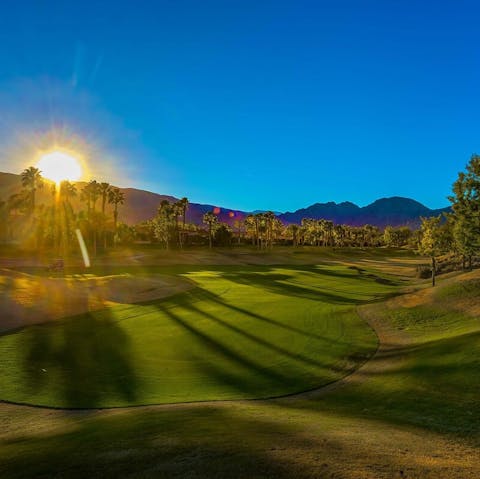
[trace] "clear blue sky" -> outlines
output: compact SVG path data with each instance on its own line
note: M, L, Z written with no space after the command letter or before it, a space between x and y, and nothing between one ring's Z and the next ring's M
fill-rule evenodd
M479 5L474 1L320 1L283 0L59 1L35 1L3 2L0 8L0 143L7 153L0 157L0 170L14 170L8 154L17 138L40 137L51 124L99 146L91 168L101 176L103 160L121 172L114 178L121 183L232 208L292 210L317 202L350 200L364 206L378 197L398 195L413 197L431 207L445 207L451 185L473 152L480 151L479 85L480 81Z

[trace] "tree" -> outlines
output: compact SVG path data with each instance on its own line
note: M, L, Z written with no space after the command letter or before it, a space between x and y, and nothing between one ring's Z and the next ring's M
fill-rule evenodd
M208 226L209 246L211 249L212 247L213 239L215 230L218 223L218 219L216 215L212 212L208 212L203 215L203 223L207 225Z
M176 227L178 208L175 204L172 204L166 200L162 200L158 209L157 214L153 222L154 234L157 239L164 243L166 249L170 249L171 240L175 237L177 228Z
M460 172L457 179L453 185L453 196L449 197L452 207L454 218L453 234L455 243L455 249L463 256L463 265L467 257L471 268L471 258L480 251L480 155L473 154L470 160L466 167L466 172Z
M31 166L21 172L21 181L22 185L27 191L30 201L30 209L29 213L32 214L35 212L36 200L36 190L43 187L43 179L40 170L35 167Z
M390 227L392 226L387 226L384 231L383 236L383 241L386 246L391 247L399 247L406 246L409 242L412 235L412 231L409 227L405 226L396 228Z
M252 241L252 245L259 245L259 232L258 217L255 215L251 214L246 216L244 222L246 234L249 235Z
M109 204L113 204L114 232L114 244L115 242L115 238L117 233L118 215L118 206L123 205L125 200L125 195L119 188L115 187L110 189L108 196L108 200Z
M291 237L292 241L294 247L297 247L299 243L299 232L300 228L298 224L293 223L289 225L288 225L286 229L287 234Z
M100 190L100 184L95 180L91 180L83 189L81 195L82 199L87 202L87 212L88 220L90 223L90 228L92 233L93 245L93 249L94 255L96 255L97 249L97 230L101 223L97 214L96 213L96 202L99 198L101 193Z
M442 253L442 249L441 220L441 215L437 216L438 217L421 218L422 223L421 226L421 237L419 245L419 252L425 256L429 256L431 260L432 286L435 286L436 270L436 257Z
M90 214L91 208L91 197L89 185L87 183L82 189L80 195L80 200L86 204L87 210L87 216L91 215ZM55 190L53 190L53 195L55 195Z
M220 223L216 228L214 234L215 245L220 246L230 246L232 239L232 232L229 226L224 223Z
M262 217L265 224L265 230L266 236L265 240L267 248L272 248L275 234L276 232L276 218L275 214L271 211L266 211L268 212L263 213Z
M76 186L67 180L65 180L60 183L60 196L66 203L70 204L70 199L76 196L77 192Z
M182 220L182 228L179 237L179 243L181 248L183 248L185 237L186 212L187 212L188 207L189 203L188 198L184 197L182 199L177 202Z
M102 216L102 226L103 246L105 250L107 246L106 216L105 210L109 195L111 188L112 188L110 184L106 182L101 182L99 185L99 190L101 198L102 203L101 204L102 210L101 208Z
M106 205L109 195L111 188L112 188L110 184L106 182L101 182L98 187L98 189L102 202L102 208L101 210L103 215L105 215L105 211Z
M241 242L242 232L243 234L245 226L244 222L238 219L237 219L235 220L234 221L234 228L236 232L237 236L237 243L240 244Z

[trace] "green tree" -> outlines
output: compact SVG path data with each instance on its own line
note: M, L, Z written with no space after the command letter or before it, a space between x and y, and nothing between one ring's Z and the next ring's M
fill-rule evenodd
M186 215L187 211L189 203L189 202L188 198L184 197L177 202L180 213L182 220L182 226L181 231L179 237L179 244L182 249L185 242L185 235Z
M436 257L442 253L442 251L441 215L437 216L438 217L421 218L421 236L419 246L419 252L425 256L429 256L431 260L432 286L435 286L436 280Z
M230 246L232 239L232 232L229 226L224 223L220 223L216 228L214 234L214 239L215 245L220 246Z
M162 200L158 209L157 214L153 222L154 234L156 238L164 244L167 250L170 249L171 242L176 236L177 229L176 224L178 216L178 207L166 200Z
M457 179L453 185L453 195L449 197L452 207L454 218L453 234L455 243L455 249L463 256L463 264L465 264L465 258L468 258L470 268L472 256L477 254L480 250L480 156L475 154L471 158L466 167L466 172L460 172Z
M203 223L208 226L209 247L212 248L214 235L218 223L218 219L216 215L212 212L208 212L203 215Z

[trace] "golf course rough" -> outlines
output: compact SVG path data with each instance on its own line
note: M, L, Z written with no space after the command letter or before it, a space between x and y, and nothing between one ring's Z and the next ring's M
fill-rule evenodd
M7 333L0 337L0 355L2 362L0 381L0 400L54 407L83 408L108 407L200 401L275 397L311 389L339 379L367 360L377 348L376 335L357 314L356 307L360 304L383 299L398 288L391 281L344 266L304 266L298 267L234 266L197 268L182 267L170 269L169 274L193 281L196 286L192 290L158 300L136 304L125 304ZM156 270L142 269L141 276L155 276Z

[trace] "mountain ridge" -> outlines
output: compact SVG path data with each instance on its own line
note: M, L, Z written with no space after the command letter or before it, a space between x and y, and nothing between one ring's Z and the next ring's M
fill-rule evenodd
M404 226L417 227L420 223L420 217L434 216L449 211L450 207L431 209L414 199L397 196L378 199L368 205L361 207L350 201L318 203L290 212L276 213L277 217L286 224L293 223L300 223L303 218L324 219L332 221L338 224L347 224L353 226L368 224L382 228L386 226ZM119 220L131 225L154 218L161 200L178 201L176 197L135 188L119 188L125 195L125 204L119 208ZM214 205L190 202L185 221L201 225L204 212L216 210L219 221L227 223L232 226L237 220L241 221L249 214L261 211L248 212L240 210L226 208ZM19 191L21 187L20 175L0 172L0 200L6 200L10 195ZM39 201L46 201L48 193L44 190L39 190ZM80 189L86 182L74 182ZM80 207L80 199L76 198L74 206ZM108 205L107 212L112 210Z

